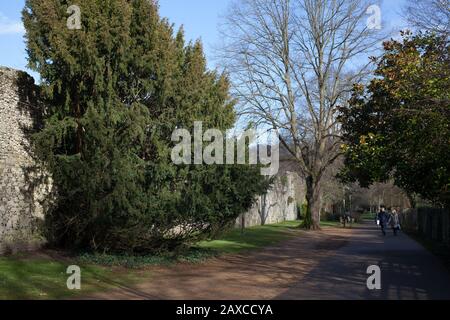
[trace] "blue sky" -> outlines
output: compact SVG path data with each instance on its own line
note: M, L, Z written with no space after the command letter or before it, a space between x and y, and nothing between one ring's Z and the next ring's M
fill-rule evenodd
M220 18L232 0L159 0L161 16L166 17L177 26L184 25L187 39L202 39L204 44L207 57L211 60L213 51L212 47L219 42L217 30ZM21 11L24 5L25 0L0 0L0 65L23 70L26 70L26 55L23 37L24 31L21 22ZM398 13L399 13L405 0L384 0L382 7L382 17L386 26L401 26L403 22Z

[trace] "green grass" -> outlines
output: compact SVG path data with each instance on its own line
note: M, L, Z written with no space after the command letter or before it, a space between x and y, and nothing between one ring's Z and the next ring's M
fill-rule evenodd
M217 252L212 250L194 247L178 253L171 253L155 255L139 256L105 254L96 253L92 254L88 253L80 255L78 259L81 263L89 265L98 265L110 267L123 267L129 269L139 269L151 266L169 265L180 262L199 263L219 254Z
M367 212L363 214L362 213L361 218L363 220L375 220L376 214L368 212Z
M298 232L301 221L289 221L284 223L263 226L259 226L248 228L242 233L240 229L233 230L224 235L221 239L217 240L201 242L198 247L203 249L207 249L220 253L238 253L243 251L259 249L265 247L290 239L298 235ZM340 227L340 223L332 221L321 221L321 227L325 228L332 227Z
M290 239L298 235L298 228L301 222L297 221L291 221L278 224L267 225L263 226L258 226L245 229L243 235L240 229L231 230L218 240L201 242L198 246L200 248L212 250L221 253L238 253L243 251L259 249L265 247Z
M70 263L63 262L42 258L38 259L30 258L28 259L20 255L18 256L0 258L0 300L13 299L27 300L30 299L65 299L100 291L104 291L115 287L119 284L132 283L135 279L132 274L98 266L86 266L80 265L81 269L81 290L72 291L67 289L66 281L69 275L65 274ZM78 264L75 260L73 264Z
M322 228L325 227L339 227L341 226L339 221L321 221L320 225Z

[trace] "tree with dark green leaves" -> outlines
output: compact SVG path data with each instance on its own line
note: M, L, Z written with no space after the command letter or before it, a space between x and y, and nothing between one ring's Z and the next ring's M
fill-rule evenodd
M414 36L406 31L402 41L389 41L384 43L384 54L377 62L375 77L367 87L356 85L348 108L342 109L341 119L345 137L346 165L341 175L347 181L358 181L364 186L368 186L377 181L387 181L392 178L398 186L407 191L410 195L417 194L423 198L440 205L449 206L450 202L450 50L448 38L430 34L421 34Z
M203 239L213 237L232 224L238 216L252 206L255 196L268 190L268 182L260 175L258 166L192 165L178 166L171 162L172 132L178 128L192 128L195 121L202 121L205 129L214 128L225 130L232 127L235 121L234 102L230 99L228 78L208 70L201 42L185 44L182 30L175 34L171 24L159 16L157 4L147 0L79 0L81 28L68 28L71 2L62 0L27 0L23 13L30 67L41 75L43 98L46 104L44 128L34 138L36 152L51 174L57 195L54 205L46 215L46 234L49 241L56 245L69 248L135 253L144 253L172 249Z

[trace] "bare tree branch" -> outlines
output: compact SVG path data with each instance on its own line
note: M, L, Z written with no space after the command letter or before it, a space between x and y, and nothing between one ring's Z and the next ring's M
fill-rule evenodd
M368 30L366 13L369 3L364 0L235 0L225 17L221 32L224 43L220 50L219 57L232 80L234 93L239 102L238 108L239 114L245 116L271 128L279 134L281 143L299 165L300 172L307 181L307 198L315 216L318 213L314 203L323 173L340 155L340 129L336 117L338 107L347 103L353 85L368 76L370 65L363 61L378 48L386 34L377 30Z
M403 15L411 26L423 31L428 31L449 37L450 31L450 1L446 0L408 0L408 1L404 9Z

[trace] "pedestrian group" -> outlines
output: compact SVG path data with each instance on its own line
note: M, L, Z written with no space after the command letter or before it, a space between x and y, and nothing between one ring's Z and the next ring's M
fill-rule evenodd
M392 209L386 210L386 207L382 206L379 212L376 217L377 225L379 225L381 228L383 235L386 236L386 230L390 227L391 227L395 236L397 236L399 231L401 230L400 220L399 217L398 213L396 209Z

